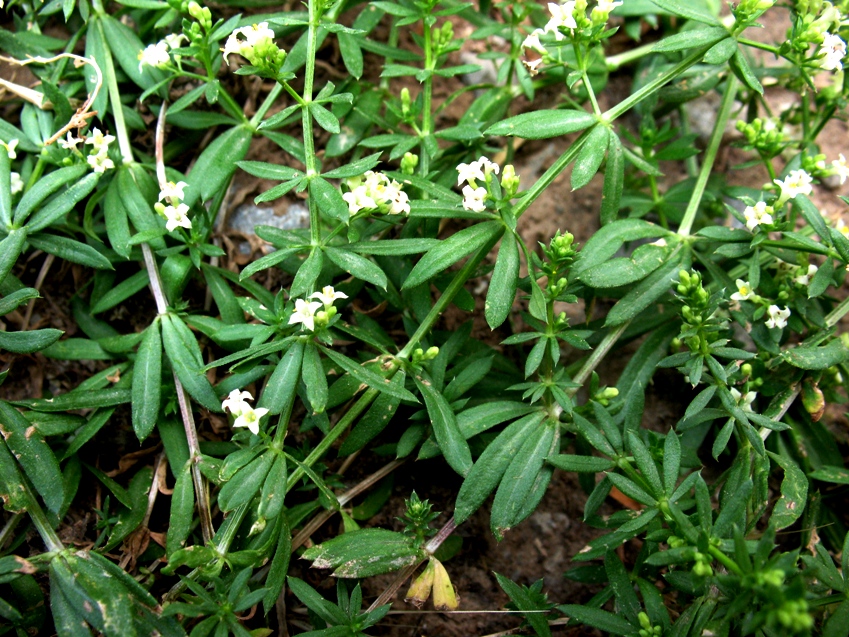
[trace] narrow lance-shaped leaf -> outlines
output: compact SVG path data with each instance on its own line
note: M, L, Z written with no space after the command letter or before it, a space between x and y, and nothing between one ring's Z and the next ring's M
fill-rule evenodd
M191 461L187 461L181 468L171 468L176 476L176 482L172 493L168 532L166 539L166 554L170 557L175 551L184 548L190 533L194 515L194 490L191 473Z
M221 404L204 372L200 349L193 334L180 318L170 314L164 314L161 320L163 342L165 351L172 368L188 393L203 406L212 411L221 412Z
M430 380L416 375L415 382L425 400L428 414L432 425L435 438L448 464L461 475L465 476L472 467L471 453L468 444L457 426L456 416L444 396L435 389Z
M598 124L589 133L575 160L572 171L571 179L572 191L577 190L585 186L597 172L603 160L609 144L608 137L610 133L608 127Z
M781 495L776 504L769 522L777 530L781 530L793 524L804 512L807 500L808 490L808 480L804 473L793 460L775 453L767 452L770 458L784 469L784 478L780 486Z
M292 407L297 386L304 354L304 343L298 340L289 349L283 357L268 381L264 390L257 404L258 407L269 409L269 413L273 415L284 413L289 413Z
M161 387L162 345L160 330L160 320L155 320L145 331L144 336L138 350L133 368L132 389L132 417L133 427L139 441L144 441L151 432L157 421L159 415Z
M512 307L518 283L519 271L519 251L516 239L512 233L505 233L501 244L490 284L487 293L485 308L485 315L487 322L491 329L495 329L505 321Z

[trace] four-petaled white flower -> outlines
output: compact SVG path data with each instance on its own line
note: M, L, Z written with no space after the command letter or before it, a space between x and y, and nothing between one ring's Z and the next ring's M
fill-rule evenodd
M222 401L222 409L229 410L232 414L238 416L244 408L247 400L254 400L249 391L242 391L235 389L230 392L227 398Z
M749 391L743 394L735 388L730 388L729 391L737 404L741 409L743 411L749 412L753 411L751 406L757 396L757 392Z
M464 209L476 212L482 212L486 210L485 204L484 202L487 195L487 190L483 187L473 188L467 184L462 191L464 196L463 205Z
M843 69L842 61L847 52L846 43L837 35L830 33L825 33L823 42L820 49L820 53L824 56L820 62L820 67L825 70L834 70L839 71Z
M93 150L97 155L108 150L108 147L111 142L115 141L115 137L111 135L102 133L98 128L94 128L86 139L85 144L93 146Z
M341 195L348 205L350 214L354 215L363 210L368 210L383 214L409 214L411 210L408 196L402 189L402 184L388 177L380 172L369 170L362 175L347 179L347 186L349 191Z
M171 205L165 206L162 213L166 219L166 227L169 232L173 231L178 227L182 227L188 229L192 229L192 223L187 214L189 211L189 206L185 204L181 203L176 206Z
M181 201L184 199L184 189L188 184L182 181L176 183L172 182L167 182L160 191L159 196L159 201L164 201L168 199L173 201L175 199Z
M754 295L754 291L748 282L737 278L736 283L738 291L732 294L730 298L736 301L741 301L750 300Z
M168 52L168 45L165 40L149 45L137 54L137 58L139 61L139 72L143 71L144 66L149 66L157 68L164 68L170 61L170 56Z
M760 201L753 206L747 206L744 211L744 216L746 220L746 226L751 232L758 226L762 224L767 225L771 225L774 220L772 216L773 209L764 202Z
M462 163L457 166L458 176L457 185L460 186L464 181L470 183L478 180L483 181L486 179L480 161L474 161L468 164Z
M257 42L264 38L274 39L275 35L273 31L268 26L268 22L261 22L261 23L239 28L233 31L226 42L223 50L225 62L229 63L228 56L232 53L236 53L244 56L243 50L246 52L254 47ZM240 39L240 36L245 39Z
M236 389L231 391L227 399L222 402L222 408L230 411L235 418L233 428L242 427L246 427L256 436L259 432L259 425L260 419L270 411L266 408L252 408L246 401L254 399L249 392Z
M59 139L58 143L63 149L70 150L76 150L77 145L83 142L83 139L78 137L73 137L71 133L68 131L66 139Z
M318 301L307 301L303 299L297 299L295 302L295 310L290 317L288 324L290 325L300 323L311 331L315 331L315 314L323 304Z
M542 58L532 61L524 60L521 61L528 72L531 77L535 76L539 73L538 68L543 62Z
M799 268L799 274L792 279L797 284L806 286L809 285L811 278L815 275L818 270L818 266L811 264L809 264L806 270L803 268Z
M849 177L849 166L847 166L847 160L841 152L838 159L832 161L833 172L831 173L838 175L840 180L840 184L843 185Z
M561 33L560 28L577 29L577 24L573 15L576 2L571 0L562 4L552 3L548 3L548 8L551 15L551 18L544 28L544 31L554 33L556 40L563 40L565 36Z
M376 209L378 206L374 199L369 196L366 185L361 185L348 192L341 195L348 205L350 214L355 214L364 209Z
M533 50L541 55L547 52L545 48L542 44L539 38L541 31L536 29L525 38L522 44L522 48Z
M770 305L768 309L769 319L765 321L766 326L771 329L775 328L782 329L787 326L787 319L791 313L788 307L783 309L776 305Z
M812 177L804 170L792 170L783 181L777 179L773 182L780 187L781 191L779 202L783 203L789 199L793 199L800 194L809 195L813 192L812 181Z
M87 163L91 166L95 173L105 173L106 170L114 168L115 166L114 162L109 158L105 151L98 153L89 155L87 158Z
M623 5L623 1L605 0L598 0L598 6L597 4L599 10L609 14L611 12L617 7Z
M409 214L411 210L407 193L400 189L400 185L393 181L391 187L387 189L387 195L390 202L389 214Z
M15 138L16 139L12 139L7 143L1 140L0 139L0 143L4 148L6 152L9 159L11 160L17 158L16 150L19 140Z
M333 286L324 286L321 292L312 293L309 298L317 298L326 309L332 306L335 300L340 299L345 299L350 298L345 293L336 291Z
M25 185L19 173L13 171L10 174L10 194L15 195L22 191Z

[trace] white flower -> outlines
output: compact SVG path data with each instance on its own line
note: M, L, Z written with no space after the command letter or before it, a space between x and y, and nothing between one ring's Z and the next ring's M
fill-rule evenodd
M350 213L355 214L364 209L373 209L377 208L377 203L369 195L366 185L359 185L351 191L342 195L343 199L348 203Z
M737 278L736 283L738 291L732 294L730 298L736 301L742 301L751 299L754 295L754 291L751 287L748 282Z
M312 293L309 298L317 298L323 304L326 309L332 306L335 300L340 299L347 299L348 297L345 293L336 291L333 286L324 286L321 292Z
M825 33L823 42L820 49L820 53L824 55L823 59L820 62L820 66L825 70L834 70L839 71L843 69L842 61L847 52L846 44L839 36L829 33Z
M743 394L738 390L732 387L729 391L737 404L741 409L743 411L749 412L753 411L751 406L757 396L757 392L749 391Z
M844 184L849 176L849 166L847 166L847 160L841 152L838 159L832 161L833 170L833 174L839 175L840 183L842 185Z
M185 182L181 181L176 183L172 182L168 182L161 190L159 194L159 202L168 199L172 201L175 199L180 201L184 199L184 189L188 184Z
M295 311L291 316L288 323L290 325L298 323L302 323L309 331L315 331L315 314L318 309L322 307L323 303L316 301L308 301L301 299L297 299L295 303Z
M542 55L547 52L545 48L540 41L539 36L542 31L540 30L535 30L525 38L521 46L525 49L530 49Z
M87 163L91 166L95 173L103 174L107 170L115 167L114 163L108 156L105 150L102 152L91 154L87 157Z
M468 164L462 163L457 166L458 176L457 186L459 186L465 181L470 184L477 180L484 181L485 178L480 161L474 161Z
M573 15L576 3L573 1L568 1L561 5L556 3L548 3L548 8L551 15L551 18L544 28L544 31L554 33L556 40L561 41L565 36L560 32L560 28L576 29L577 25Z
M102 133L98 128L94 128L91 132L90 136L88 136L85 142L86 145L92 145L94 153L97 154L105 153L108 148L109 144L115 140L114 136Z
M769 318L765 323L768 328L777 328L781 329L787 326L787 319L791 313L789 309L785 307L782 311L777 305L770 305L768 309Z
M782 204L789 199L793 199L800 194L809 195L813 192L812 182L812 178L805 170L792 170L783 181L777 179L773 182L781 188L781 194L779 200Z
M801 273L794 277L793 280L797 284L806 286L810 284L810 279L815 275L819 268L816 265L810 264L805 272L804 268L800 268L796 271Z
M483 187L473 188L467 184L462 191L464 196L463 205L464 209L476 212L482 212L486 210L484 202L487 195L487 190Z
M394 180L391 185L387 190L388 200L392 203L388 214L409 214L411 210L408 195L401 189L401 185Z
M251 407L245 401L254 400L250 392L233 389L226 399L222 401L222 409L228 410L235 416L240 415L244 409Z
M22 191L25 185L19 173L13 171L10 174L11 195L15 195Z
M69 131L66 139L62 139L58 140L58 144L63 148L67 150L76 150L77 145L83 142L83 139L78 137L73 137Z
M598 0L597 8L601 11L608 14L613 11L616 7L623 5L623 1L603 0Z
M244 56L243 52L252 49L257 42L263 38L269 38L273 40L275 36L273 30L269 29L267 21L236 29L232 33L228 38L223 49L225 62L229 63L228 59L228 55L232 53L237 53ZM238 39L241 35L244 39Z
M259 431L259 420L270 411L266 408L258 408L254 409L249 407L241 413L236 419L233 425L234 428L241 427L247 427L253 435L258 435Z
M163 40L169 49L179 48L184 40L188 39L185 35L181 34L170 34L165 36Z
M752 206L747 206L744 212L747 227L750 231L754 231L757 226L762 224L769 225L774 222L772 215L773 210L772 207L767 206L765 202L761 201Z
M164 68L170 61L170 57L168 51L168 45L165 41L161 41L154 44L148 45L144 50L140 51L137 57L139 61L139 72L142 72L144 66L149 66L157 68Z
M15 150L19 142L19 139L12 139L7 143L1 140L0 141L0 145L2 145L6 151L9 159L16 159L17 155Z
M500 169L499 165L491 161L485 156L481 156L478 161L479 164L483 169L485 177L492 173L497 175Z
M189 210L189 206L185 204L181 203L177 206L170 205L164 207L162 214L167 219L166 227L169 232L174 231L178 226L187 229L192 229L192 223L187 214Z
M530 76L533 77L539 73L538 68L541 64L543 62L542 57L534 61L522 60L523 65L527 70Z

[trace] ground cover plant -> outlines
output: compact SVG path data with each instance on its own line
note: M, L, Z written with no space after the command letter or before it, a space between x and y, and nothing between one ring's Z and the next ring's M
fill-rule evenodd
M4 118L0 122L0 499L0 635L417 635L389 612L434 604L441 634L484 634L452 614L466 597L463 555L487 538L522 537L521 556L534 550L534 513L568 475L583 516L558 532L587 538L561 576L579 585L565 599L549 594L548 580L489 573L493 617L506 600L509 624L475 624L527 634L846 636L849 631L845 378L849 377L845 281L849 255L846 185L849 2L746 0L729 6L712 0L639 0L550 3L435 0L275 3L241 0L208 5L177 0L7 0L1 32ZM253 202L289 212L239 234L229 224L239 183L249 183ZM527 232L527 216L544 207L551 224L542 242ZM592 221L569 227L567 209L587 192ZM393 477L415 464L431 477L406 490ZM547 143L555 154L531 167L534 152ZM650 406L659 400L672 415L662 422ZM707 123L692 116L710 98ZM291 222L301 205L305 224Z

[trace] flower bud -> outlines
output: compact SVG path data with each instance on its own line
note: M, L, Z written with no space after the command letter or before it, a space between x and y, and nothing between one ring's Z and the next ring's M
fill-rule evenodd
M823 393L816 382L809 378L805 378L802 385L802 402L806 410L810 415L812 420L816 422L820 420L824 412L825 406L825 401Z
M249 537L255 536L263 531L266 527L267 521L264 517L259 517L254 523L251 527L249 533Z
M410 93L408 88L405 87L401 89L400 99L401 97L401 111L403 116L405 117L409 116L410 112L411 104L411 98Z
M427 360L431 360L435 358L439 353L439 348L435 346L432 346L428 348L428 349L425 356Z
M412 175L419 162L419 156L410 152L406 152L401 161L401 171L405 174ZM408 98L409 96L409 92L407 92Z
M434 566L433 595L434 607L438 610L456 610L459 606L459 602L448 574L443 565L434 558L430 558Z
M514 166L509 164L504 167L501 180L502 189L509 200L514 197L519 188L520 178L516 175Z

